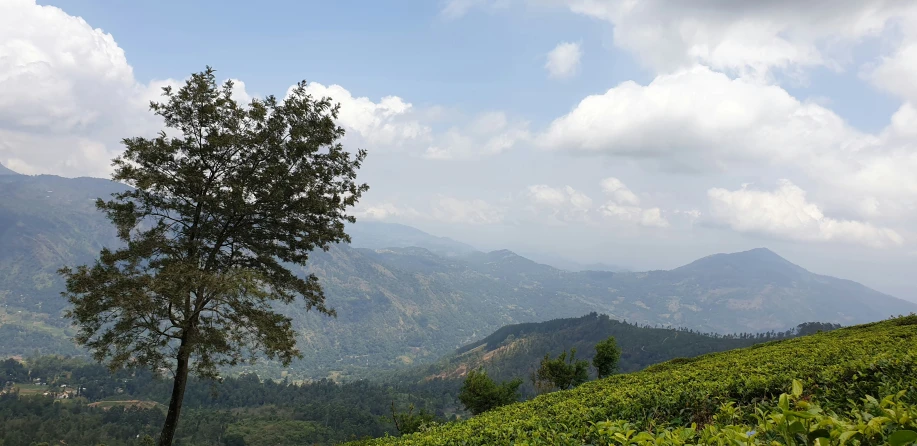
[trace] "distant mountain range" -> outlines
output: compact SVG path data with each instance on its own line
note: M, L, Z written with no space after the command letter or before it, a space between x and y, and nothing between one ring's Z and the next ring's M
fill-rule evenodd
M855 282L813 274L766 249L710 256L673 270L644 272L566 271L541 264L506 250L484 253L451 239L436 237L406 226L360 222L350 227L354 246L336 245L328 252L315 252L302 272L317 274L338 317L333 319L309 313L294 305L283 309L293 317L305 358L291 371L308 377L339 373L360 375L387 368L432 361L462 345L481 339L504 325L579 316L592 312L608 314L611 318L656 326L687 327L706 332L783 331L807 320L851 324L879 320L891 315L917 311L917 305L872 290ZM84 178L68 179L51 176L0 175L0 321L21 340L39 339L26 334L39 332L63 338L71 330L60 316L65 304L59 294L64 285L54 272L62 265L74 265L92 261L101 246L115 244L114 231L91 202L124 187L106 180ZM35 345L0 343L0 354L33 349Z

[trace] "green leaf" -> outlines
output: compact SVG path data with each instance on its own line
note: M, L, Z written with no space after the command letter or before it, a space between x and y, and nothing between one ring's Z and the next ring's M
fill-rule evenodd
M803 388L802 383L798 379L794 379L792 382L792 392L793 396L798 397L802 396Z
M805 433L807 430L804 425L800 422L798 421L793 421L795 422L789 424L788 429L790 433Z
M910 430L900 430L893 433L888 437L888 441L891 446L901 446L913 443L917 440L917 432Z
M815 415L811 413L807 412L793 411L786 411L784 415L791 416L803 419L810 419L815 417Z
M789 409L789 404L788 395L786 394L781 394L779 398L778 407L784 411L788 411Z

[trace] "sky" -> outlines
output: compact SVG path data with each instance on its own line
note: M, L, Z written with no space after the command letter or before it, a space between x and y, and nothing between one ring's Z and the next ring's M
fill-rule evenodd
M604 262L640 270L674 268L706 255L765 247L814 272L855 280L898 297L917 300L917 120L917 2L902 0L770 0L544 0L230 1L0 0L0 164L22 173L104 177L110 175L110 160L121 151L120 138L155 135L163 126L147 109L165 85L179 85L191 74L213 65L220 79L235 79L238 101L272 94L282 97L296 81L307 80L310 93L340 102L345 148L370 152L359 177L371 187L353 212L359 219L404 223L487 250L508 248L524 254L561 257L585 263Z

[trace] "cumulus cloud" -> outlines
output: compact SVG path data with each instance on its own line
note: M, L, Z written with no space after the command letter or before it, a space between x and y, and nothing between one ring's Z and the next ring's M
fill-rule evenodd
M637 224L641 226L663 228L670 226L669 222L663 215L663 211L657 207L640 207L640 200L634 192L619 179L614 177L609 177L601 180L600 185L604 193L612 199L600 207L597 211L607 218Z
M727 72L762 75L774 69L792 72L800 68L823 66L841 70L850 59L849 51L842 50L866 38L877 36L897 18L915 9L913 2L847 0L816 0L803 2L783 0L761 2L751 1L689 0L674 2L666 0L649 0L637 2L626 0L558 0L574 12L610 22L613 26L615 45L630 51L647 66L659 72L667 72L699 63Z
M904 43L892 54L881 58L880 62L871 70L867 69L865 75L876 87L900 97L913 104L917 104L917 85L914 81L917 76L917 31L912 40ZM917 20L913 20L908 27L912 29L917 27Z
M569 113L553 121L537 140L543 148L647 160L696 172L711 173L775 167L799 171L823 187L818 191L826 202L865 217L903 218L917 211L917 138L917 112L912 104L904 104L892 118L890 125L878 134L866 133L853 128L834 112L820 104L800 101L780 87L745 78L732 78L703 66L696 67L657 77L646 86L627 81L602 94L586 97Z
M647 227L651 227L664 228L670 226L668 220L662 216L662 212L660 208L656 207L650 208L642 208L635 206L623 206L612 202L608 202L600 207L599 211L603 216L620 221L632 223Z
M546 215L551 218L551 222L570 222L574 221L589 222L589 215L594 201L586 194L577 190L570 186L566 186L562 188L556 188L543 184L529 186L526 190L525 195L529 204L528 209L536 213Z
M0 161L26 173L51 172L66 174L108 174L108 160L119 150L118 139L130 135L118 134L126 123L144 122L138 115L146 110L131 106L145 89L134 80L133 72L122 50L111 35L92 27L79 17L73 17L56 7L36 5L33 0L11 0L0 3L0 141Z
M840 142L846 145L867 143L869 138L848 128L840 117L818 104L801 102L778 86L762 84L745 78L734 79L703 66L697 67L659 76L645 87L629 80L603 93L585 98L569 113L553 121L538 141L547 148L643 158L660 158L702 169L719 169L724 162L753 159L791 161L811 152L811 148L837 147Z
M602 179L601 184L603 192L613 197L616 203L634 205L639 205L641 200L620 180L613 177Z
M385 96L375 103L367 97L354 97L350 91L339 85L326 86L320 83L312 82L307 85L306 91L316 98L328 97L341 105L339 122L345 129L358 135L369 144L393 147L403 147L417 141L425 143L430 140L431 129L412 117L413 105L396 96ZM289 92L296 86L291 86Z
M551 51L547 55L547 60L545 64L545 68L550 78L563 79L572 77L578 72L583 52L581 48L581 44L577 42L564 42L559 44Z
M875 226L867 222L837 219L826 216L817 205L808 201L805 191L788 180L779 180L776 190L770 191L754 190L746 187L732 191L720 188L713 188L708 191L712 218L740 232L757 233L790 240L809 241L839 241L877 247L900 245L904 242L903 236L891 229Z

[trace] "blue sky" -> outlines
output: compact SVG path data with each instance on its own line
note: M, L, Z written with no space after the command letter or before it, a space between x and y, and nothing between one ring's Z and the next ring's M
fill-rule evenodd
M517 17L504 10L475 12L460 20L449 19L440 14L444 3L433 1L372 2L353 0L334 1L272 1L262 2L182 1L138 2L64 0L43 3L56 6L115 36L140 81L183 76L209 64L226 74L243 80L252 92L282 92L296 79L345 85L355 95L373 98L392 95L409 98L417 105L446 104L468 110L499 109L528 115L534 121L552 120L554 110L569 108L585 95L603 91L615 82L631 79L651 80L650 74L638 67L629 54L603 46L609 31L603 25L587 17L558 13L555 9L535 10ZM583 65L589 68L574 82L552 82L543 75L544 56L559 40L582 41L586 51Z
M238 97L281 95L298 80L309 80L313 94L328 95L341 103L346 146L371 152L360 176L373 187L355 211L359 218L404 223L490 249L508 248L534 255L548 253L584 262L602 261L640 269L671 268L708 254L765 246L814 271L854 279L890 293L917 300L917 286L911 282L917 252L917 100L917 4L855 0L772 1L666 0L491 0L290 2L9 0L0 5L0 147L0 163L23 173L106 176L121 137L155 133L161 126L144 107L162 85L177 85L189 74L212 64L222 77L240 80Z

